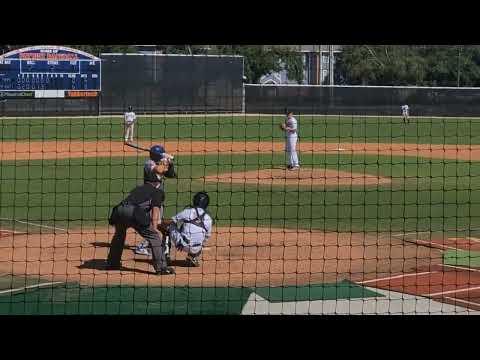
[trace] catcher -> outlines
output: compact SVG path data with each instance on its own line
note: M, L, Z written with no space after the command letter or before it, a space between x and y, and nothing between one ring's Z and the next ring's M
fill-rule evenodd
M205 192L199 192L194 195L191 207L188 207L176 215L170 220L164 220L158 225L158 229L166 240L166 254L167 264L170 260L169 254L172 242L177 250L187 252L186 262L188 267L197 267L200 265L198 260L203 248L204 243L210 238L213 222L212 217L205 211L209 204L209 195Z
M166 153L164 147L160 145L155 145L150 148L150 158L145 162L144 169L144 183L152 183L158 185L159 190L165 191L165 178L175 178L176 176L174 164L174 156ZM143 241L134 248L134 253L140 255L144 255L148 256L151 255L151 251L149 243L147 241ZM164 207L163 202L160 211L160 219L163 215Z

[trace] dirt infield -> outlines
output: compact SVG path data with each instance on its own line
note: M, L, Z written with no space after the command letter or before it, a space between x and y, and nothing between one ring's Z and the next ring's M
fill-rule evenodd
M39 142L0 142L0 160L57 159L68 158L133 156L138 153L142 153L119 142L101 141L84 142L80 141L49 141ZM299 147L299 152L322 153L345 153L404 156L418 156L427 158L473 160L480 160L480 145L471 145L391 144L361 143L324 143L300 142ZM279 142L226 142L204 141L168 141L163 144L169 153L176 154L241 153L267 153L284 151L284 144ZM139 142L140 146L149 147L153 142Z
M328 186L339 186L343 185L347 186L360 185L368 186L380 184L389 184L392 179L365 174L347 172L325 169L302 169L290 171L286 169L268 169L243 172L223 173L223 174L207 176L205 180L211 182L259 184L266 185L277 185Z
M113 228L93 229L61 234L15 234L0 238L0 271L25 276L30 275L52 281L79 282L87 286L117 284L195 286L262 286L303 285L336 281L353 278L358 281L412 271L421 266L425 268L441 262L441 251L403 242L382 234L342 233L266 228L235 227L216 229L205 250L201 268L187 268L183 266L184 253L173 254L173 265L178 273L174 276L152 276L153 268L146 257L134 255L130 248L141 239L133 232L129 232L123 257L123 271L106 271L104 268Z

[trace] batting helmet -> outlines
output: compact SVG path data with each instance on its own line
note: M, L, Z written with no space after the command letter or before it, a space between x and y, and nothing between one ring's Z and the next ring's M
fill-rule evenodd
M193 198L193 206L197 208L201 208L205 210L208 207L209 203L209 195L205 192L199 192L195 194Z
M133 107L132 106L128 106L128 111L131 112L133 111Z
M164 147L160 145L155 145L150 148L150 156L151 160L156 161L154 162L159 162L162 158L165 151Z

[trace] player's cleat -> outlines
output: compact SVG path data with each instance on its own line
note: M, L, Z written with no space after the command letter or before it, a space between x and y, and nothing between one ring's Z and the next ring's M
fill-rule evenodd
M199 261L197 256L193 256L189 254L186 258L186 266L189 267L199 267L200 265Z
M159 275L171 275L175 274L175 270L171 267L167 267L169 266L166 267L161 269L154 274Z
M293 166L291 165L287 165L287 170L292 170Z
M134 247L134 253L138 255L149 256L151 256L151 252L150 249L141 245Z

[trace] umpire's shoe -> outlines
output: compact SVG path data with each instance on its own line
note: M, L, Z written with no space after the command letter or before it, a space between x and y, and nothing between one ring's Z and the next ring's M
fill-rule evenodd
M116 264L112 264L107 261L105 265L104 270L121 270L122 268L122 264L120 263Z
M161 269L154 274L159 275L171 275L175 274L175 270L171 267L166 267Z

